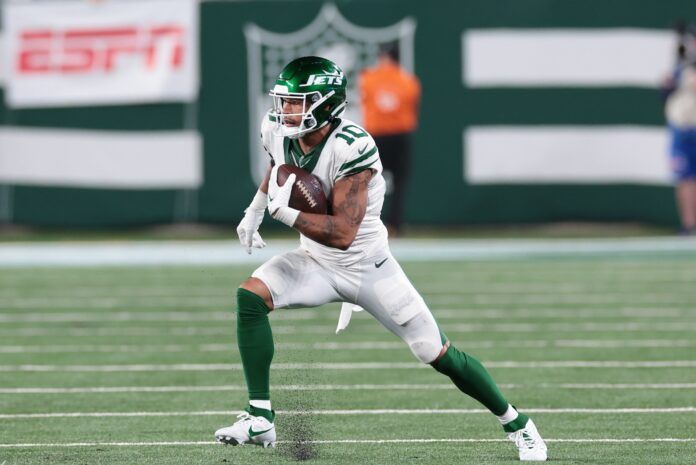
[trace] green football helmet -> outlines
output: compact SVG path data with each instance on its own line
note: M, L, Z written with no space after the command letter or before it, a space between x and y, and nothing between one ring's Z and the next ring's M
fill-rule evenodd
M346 78L341 68L331 61L320 57L309 56L296 59L292 61L284 67L269 94L273 99L273 107L270 113L276 124L275 133L280 136L296 139L308 133L318 130L343 114L346 104ZM302 111L298 113L283 113L283 103L285 99L293 99L302 100ZM299 126L286 125L284 119L289 116L302 117Z

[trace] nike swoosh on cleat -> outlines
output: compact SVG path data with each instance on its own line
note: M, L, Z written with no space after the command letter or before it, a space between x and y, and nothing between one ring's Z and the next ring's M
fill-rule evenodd
M250 426L248 430L248 435L249 433L250 438L260 435L269 431L273 429L272 427L266 430L257 432L253 431L252 427Z
M376 262L375 265L376 268L380 268L388 259L388 257L383 260L379 262Z

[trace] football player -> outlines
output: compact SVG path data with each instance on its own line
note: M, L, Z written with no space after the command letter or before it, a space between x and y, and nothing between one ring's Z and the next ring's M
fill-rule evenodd
M477 400L497 416L505 431L518 448L521 460L547 460L546 446L532 421L509 404L483 365L473 357L457 349L441 331L423 299L413 286L389 250L386 227L379 218L386 189L378 150L372 137L359 125L341 117L346 107L346 76L333 61L317 57L303 57L290 62L281 72L270 94L274 105L262 122L261 135L264 147L271 157L271 165L237 230L241 242L248 252L265 245L258 232L266 207L273 218L297 230L301 239L299 248L275 257L262 265L237 290L237 340L249 393L249 405L236 423L215 432L217 441L234 445L248 443L266 446L276 443L274 415L270 399L269 376L274 347L268 313L279 308L314 307L330 302L345 302L363 308L406 343L417 359L450 378L460 390ZM312 214L299 211L288 206L295 175L291 174L282 187L277 184L277 169L282 164L296 165L318 176L331 205L330 214Z

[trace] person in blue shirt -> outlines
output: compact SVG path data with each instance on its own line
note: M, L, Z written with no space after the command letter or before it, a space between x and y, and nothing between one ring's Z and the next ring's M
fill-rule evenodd
M676 199L683 235L696 235L696 25L681 25L676 29L679 36L679 44L677 52L677 63L673 72L663 86L662 91L665 102L665 113L671 138L670 150L671 164L676 186Z

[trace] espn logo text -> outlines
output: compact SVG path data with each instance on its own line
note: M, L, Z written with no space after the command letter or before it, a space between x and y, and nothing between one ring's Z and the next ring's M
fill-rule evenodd
M16 57L16 72L20 75L77 74L111 73L117 71L121 67L135 67L145 72L152 72L163 68L175 70L182 66L185 52L185 28L177 23L152 26L112 27L97 28L33 29L19 32L19 47Z

